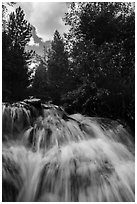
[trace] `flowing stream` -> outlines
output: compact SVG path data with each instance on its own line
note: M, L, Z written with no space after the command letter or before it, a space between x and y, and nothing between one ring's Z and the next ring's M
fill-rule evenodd
M35 202L88 202L120 202L135 202L135 163L134 142L130 133L120 123L108 119L83 116L79 114L70 115L66 114L64 110L58 106L42 104L38 101L37 103L27 101L14 104L3 104L3 126L2 179L2 201Z

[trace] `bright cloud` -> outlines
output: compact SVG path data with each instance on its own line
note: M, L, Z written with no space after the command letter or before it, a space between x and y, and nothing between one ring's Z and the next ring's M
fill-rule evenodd
M29 42L28 45L31 46L39 46L39 43L35 43L33 37L31 37Z
M51 40L56 29L57 30L58 30L62 36L63 33L68 31L68 28L65 24L62 19L64 16L64 15L68 8L66 3L64 2L20 2L16 4L18 6L20 5L24 11L26 15L27 20L35 27L36 27L37 33L37 35L43 39L44 41L49 40Z

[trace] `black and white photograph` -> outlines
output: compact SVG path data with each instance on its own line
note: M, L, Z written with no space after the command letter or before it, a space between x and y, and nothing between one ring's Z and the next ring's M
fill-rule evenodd
M135 202L135 2L60 2L37 2L11 2L3 1L1 5L2 17L2 122L2 202Z

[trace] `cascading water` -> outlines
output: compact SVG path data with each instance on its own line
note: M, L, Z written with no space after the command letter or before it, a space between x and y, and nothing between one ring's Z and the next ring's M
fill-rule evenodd
M16 201L33 202L37 201L42 202L46 201L57 202L85 201L94 202L103 202L107 201L112 202L124 201L129 202L135 200L135 173L134 142L131 135L118 122L107 119L86 117L78 114L68 116L61 108L53 105L46 105L42 104L38 101L37 103L26 101L24 103L16 105L3 104L3 175L2 191L3 201Z

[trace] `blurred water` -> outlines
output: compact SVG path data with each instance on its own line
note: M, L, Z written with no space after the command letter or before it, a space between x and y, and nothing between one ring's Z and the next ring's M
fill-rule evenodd
M3 155L2 175L3 181L2 185L3 189L2 193L3 201L36 202L64 202L78 201L83 202L117 202L122 201L130 202L135 200L135 167L134 144L132 137L121 124L115 121L99 118L91 118L77 114L69 116L65 114L62 110L55 106L51 106L43 110L42 114L37 113L36 109L31 110L23 107L10 106L6 106L3 109Z

